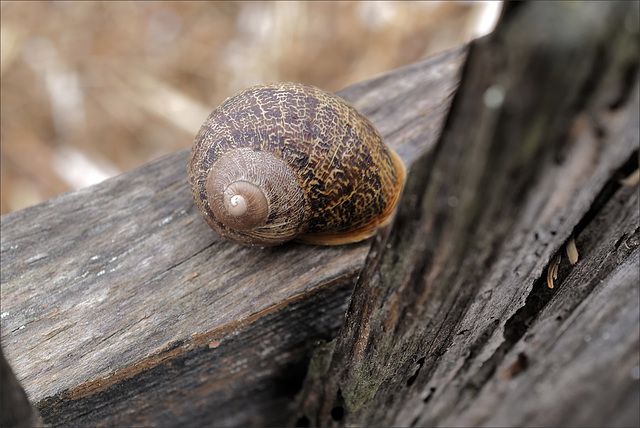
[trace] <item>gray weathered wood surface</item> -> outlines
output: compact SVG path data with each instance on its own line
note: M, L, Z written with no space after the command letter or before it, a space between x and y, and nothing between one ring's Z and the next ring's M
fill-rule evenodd
M218 239L197 213L187 186L186 167L188 154L185 150L89 188L73 192L1 218L1 248L2 348L32 402L36 404L45 422L54 425L178 425L248 425L283 424L289 416L284 410L301 385L312 350L319 340L330 340L338 330L356 278L373 241L338 247L317 247L293 243L270 249L246 248ZM466 54L465 49L457 49L344 90L340 94L366 114L408 163L432 147L440 134Z
M640 305L639 298L640 240L638 183L623 178L638 171L638 149L640 140L638 2L533 2L510 4L493 35L472 43L462 81L441 139L435 149L416 160L398 210L395 225L377 236L355 288L345 320L336 339L317 350L299 399L299 411L291 423L328 426L634 426L640 425ZM568 263L565 248L573 235L580 255L576 265ZM553 290L547 286L548 272L557 256L561 257Z

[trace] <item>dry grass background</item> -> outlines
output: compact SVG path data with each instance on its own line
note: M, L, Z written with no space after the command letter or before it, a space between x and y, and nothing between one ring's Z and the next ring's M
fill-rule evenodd
M475 2L95 2L1 2L1 177L1 214L12 212L68 191L95 183L191 145L194 136L207 115L228 96L250 85L274 81L296 81L312 84L332 92L463 43L488 31L500 5Z

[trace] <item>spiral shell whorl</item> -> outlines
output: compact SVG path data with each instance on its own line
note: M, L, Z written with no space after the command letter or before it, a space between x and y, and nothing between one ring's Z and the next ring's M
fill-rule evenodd
M214 197L214 201L212 204L212 209L218 218L222 219L227 225L235 229L242 230L249 230L265 225L269 211L269 204L264 193L260 187L247 181L240 180L232 183L222 190L222 200ZM211 195L216 195L216 174L211 173L210 177ZM224 187L223 182L220 187Z
M230 151L216 161L207 177L206 191L208 204L213 215L211 225L226 236L248 244L273 245L287 241L304 231L307 209L304 192L298 180L289 166L272 154L265 152L259 152L246 148L239 148Z

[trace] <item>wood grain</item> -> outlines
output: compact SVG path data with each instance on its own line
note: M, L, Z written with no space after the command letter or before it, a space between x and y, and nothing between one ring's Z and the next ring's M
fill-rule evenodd
M188 151L182 151L96 185L2 217L1 224L2 349L32 402L36 403L45 423L53 425L205 424L254 426L281 423L289 417L282 409L300 386L313 346L320 340L330 340L339 327L351 291L372 241L340 247L322 247L294 244L269 249L245 248L219 239L202 220L188 191L186 171ZM366 114L410 166L416 157L432 148L442 129L467 51L459 48L339 92Z
M640 376L638 278L640 236L637 183L627 186L620 180L637 170L640 135L638 5L629 3L519 3L510 3L494 33L471 44L461 84L438 146L415 161L393 226L375 239L336 340L317 351L298 401L299 412L291 423L325 426L635 426L639 423L638 380ZM573 266L567 261L564 249L574 236L580 260ZM559 255L561 259L552 290L547 284L547 272Z

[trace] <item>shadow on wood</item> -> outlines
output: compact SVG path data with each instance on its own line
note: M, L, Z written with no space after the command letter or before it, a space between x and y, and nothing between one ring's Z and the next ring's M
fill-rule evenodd
M0 404L0 426L5 427L41 427L42 423L37 412L32 406L5 358L3 353L0 350L0 396L2 400Z

